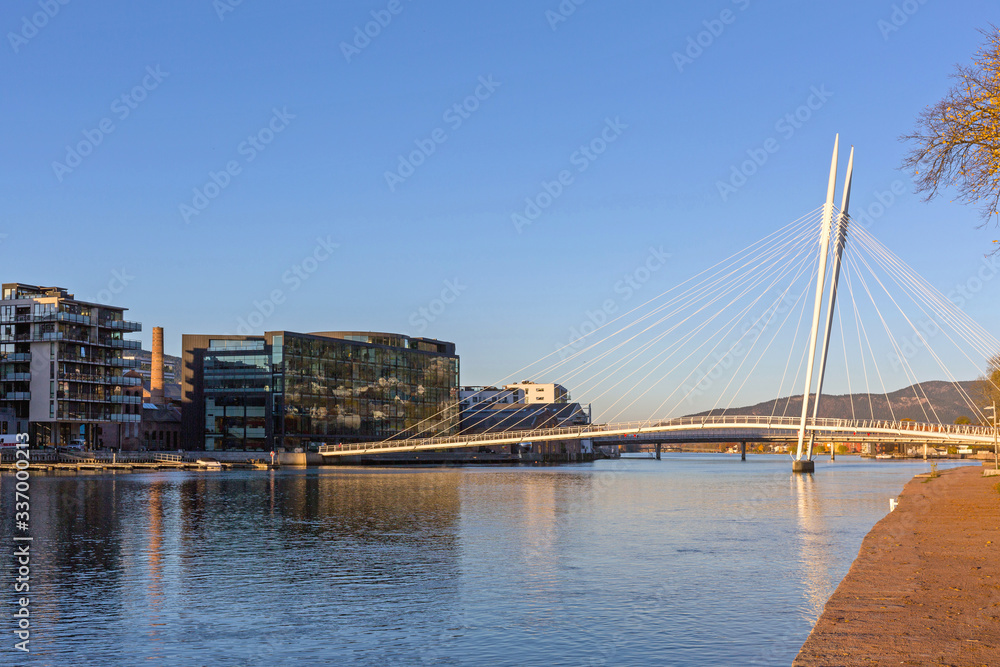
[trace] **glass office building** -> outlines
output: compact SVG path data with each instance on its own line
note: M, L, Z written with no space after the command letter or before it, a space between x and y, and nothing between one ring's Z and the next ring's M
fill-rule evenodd
M453 343L373 332L325 332L306 334L282 331L256 336L184 335L182 399L184 403L183 445L188 448L203 447L207 450L314 449L324 443L378 440L410 434L439 435L456 433L458 425L458 390L459 360Z

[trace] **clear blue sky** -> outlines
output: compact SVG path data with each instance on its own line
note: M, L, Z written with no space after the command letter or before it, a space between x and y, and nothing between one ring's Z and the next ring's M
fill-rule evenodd
M977 228L976 210L947 200L924 204L898 166L906 148L898 140L922 108L945 93L954 64L968 61L982 39L976 30L1000 19L1000 8L990 0L814 3L749 0L681 3L585 1L564 17L557 2L269 2L262 0L96 3L16 0L0 9L3 140L0 235L3 280L66 286L80 298L108 297L142 323L147 347L153 325L165 326L168 353L179 353L181 333L236 332L242 319L262 330L380 329L455 341L462 357L463 383L491 383L550 351L605 300L623 298L613 287L659 247L672 256L633 299L650 297L821 204L834 133L857 148L854 211L864 209L900 179L906 190L871 230L944 292L966 280L998 231ZM779 147L751 178L723 201L717 184L769 138ZM536 220L518 230L511 219L565 170L572 179ZM966 309L992 332L1000 331L995 280ZM435 148L411 174L398 163L419 144ZM808 120L794 127L778 124L817 91ZM614 140L593 160L576 151L602 134ZM705 46L678 59L699 38ZM264 304L277 290L281 304Z

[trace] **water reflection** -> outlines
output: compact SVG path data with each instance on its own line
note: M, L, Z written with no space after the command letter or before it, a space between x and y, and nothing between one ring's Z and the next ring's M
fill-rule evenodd
M821 615L827 600L832 593L834 587L829 566L831 541L827 526L824 520L822 501L817 492L817 483L813 474L792 474L791 479L796 505L801 546L800 557L801 570L808 607L808 618L810 625L814 625Z
M148 582L146 600L148 607L149 624L148 639L153 642L160 642L159 629L164 625L160 614L163 595L162 549L164 513L162 496L166 485L162 482L156 482L150 486L148 499L148 523L147 570L146 578ZM162 654L155 657L162 658Z
M35 538L33 664L281 665L286 664L584 664L593 659L611 664L788 664L856 553L862 537L885 512L885 501L914 473L901 463L891 467L843 462L790 478L787 459L676 455L657 461L614 462L557 468L376 470L351 468L73 476L37 475L32 478L32 528ZM9 543L13 516L0 516L0 541ZM12 477L0 477L0 497L12 497Z
M308 626L320 642L308 644L312 652L329 645L370 647L366 637L374 632L390 634L386 655L419 648L421 630L446 622L459 582L457 524L461 509L458 473L363 473L346 470L331 474L313 471L255 474L166 473L146 475L35 478L33 513L39 587L33 599L38 619L37 664L82 664L70 658L79 642L101 645L91 655L118 665L112 647L128 646L139 651L130 662L165 660L167 643L177 664L195 664L207 655L268 664L268 656L302 649L288 643L289 631Z

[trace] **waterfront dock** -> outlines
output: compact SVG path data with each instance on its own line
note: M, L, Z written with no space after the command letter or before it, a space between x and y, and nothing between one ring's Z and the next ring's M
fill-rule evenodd
M797 666L911 665L938 664L957 666L1000 665L1000 477L984 475L984 468L971 466L942 471L939 477L918 476L905 485L896 509L879 521L865 538L849 572L828 601L821 616L792 665Z
M195 470L216 469L244 469L267 470L281 467L259 458L249 458L219 461L212 465L206 465L207 459L193 458L190 454L186 456L157 452L126 452L122 453L100 452L57 452L41 450L33 450L29 459L31 471L62 472L85 471L137 471L181 469ZM0 462L0 472L14 472L17 468L13 455L5 455Z

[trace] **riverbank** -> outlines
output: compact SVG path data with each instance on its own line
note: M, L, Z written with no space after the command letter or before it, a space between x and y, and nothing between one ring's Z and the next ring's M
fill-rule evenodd
M904 486L897 508L876 524L866 537L851 568L825 606L824 611L794 661L796 667L808 666L905 664L1000 665L1000 496L997 477L984 477L981 467L962 467L944 471L936 478L918 476Z

